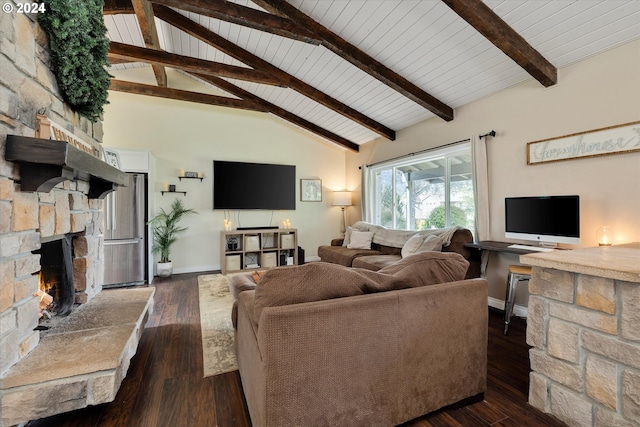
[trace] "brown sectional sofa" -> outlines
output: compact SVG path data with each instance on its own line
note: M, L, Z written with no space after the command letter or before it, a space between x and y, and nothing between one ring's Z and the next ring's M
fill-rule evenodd
M350 249L343 245L344 239L342 238L332 240L330 245L323 245L318 248L318 255L322 261L350 267L364 268L375 271L397 262L402 259L401 255L402 245L412 236L421 231L398 230L390 229L360 221L352 225L355 230L370 230L374 232L373 242L370 249ZM478 252L465 247L465 244L473 242L473 235L469 229L459 228L452 233L449 243L442 247L442 252L458 252L470 263L465 278L475 278L480 277L480 258ZM436 233L442 230L429 230L424 232ZM395 246L389 245L389 240L395 240ZM383 236L378 240L377 235Z
M486 388L487 334L487 282L483 279L462 280L469 264L459 254L432 252L408 257L378 272L319 262L293 267L284 267L268 270L255 286L250 275L233 276L231 283L237 299L235 345L242 384L253 426L394 426L456 402L480 400Z

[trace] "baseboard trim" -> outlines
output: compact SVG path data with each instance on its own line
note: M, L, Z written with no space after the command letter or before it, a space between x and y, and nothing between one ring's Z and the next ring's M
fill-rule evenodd
M488 306L494 308L501 310L504 310L505 305L505 301L492 297L488 297ZM524 306L518 305L514 305L513 314L518 317L526 318L528 315L528 308Z
M208 265L210 266L198 266L183 268L174 268L173 272L174 274L195 273L201 272L220 271L220 266L212 265Z

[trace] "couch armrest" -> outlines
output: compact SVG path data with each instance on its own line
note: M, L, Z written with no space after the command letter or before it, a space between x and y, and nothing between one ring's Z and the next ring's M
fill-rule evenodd
M268 401L264 424L269 426L336 425L396 425L397 399L396 383L398 361L397 346L397 326L390 320L389 307L397 307L397 298L391 291L377 294L265 308L259 320L258 343L267 372L265 394Z
M344 241L344 238L336 238L331 240L331 246L342 246Z

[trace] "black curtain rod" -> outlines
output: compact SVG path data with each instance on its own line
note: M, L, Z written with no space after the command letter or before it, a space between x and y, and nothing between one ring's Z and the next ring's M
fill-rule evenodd
M407 157L409 157L435 150L465 142L469 142L470 140L469 138L465 139L430 148L416 152L410 153L381 161L374 163L370 164L366 164L363 166L370 167L395 160L401 159ZM362 169L362 166L359 166L359 169Z
M488 136L495 137L496 135L496 134L495 130L491 130L491 131L485 134L479 136L480 139L485 138Z

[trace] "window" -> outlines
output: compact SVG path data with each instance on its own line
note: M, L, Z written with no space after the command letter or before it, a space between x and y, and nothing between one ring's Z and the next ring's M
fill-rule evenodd
M475 205L473 191L471 148L469 142L435 151L371 167L369 171L371 187L368 192L371 196L369 210L373 215L372 222L389 228L418 230L456 226L467 228L474 232Z

